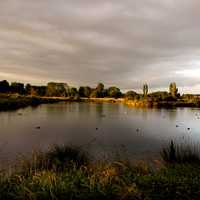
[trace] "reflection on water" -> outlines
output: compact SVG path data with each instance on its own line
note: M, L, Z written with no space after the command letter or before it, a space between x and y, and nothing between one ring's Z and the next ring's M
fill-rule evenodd
M42 105L36 108L27 108L16 111L8 112L0 112L0 161L13 160L19 153L28 154L34 149L46 149L53 144L62 144L64 143L84 147L97 158L103 155L113 155L113 152L118 152L132 158L145 158L157 155L163 145L170 139L175 139L179 142L188 141L200 141L200 110L188 108L174 109L148 109L130 108L122 104L110 104L106 103L102 104L90 103L57 103L59 104ZM35 128L40 126L40 129Z

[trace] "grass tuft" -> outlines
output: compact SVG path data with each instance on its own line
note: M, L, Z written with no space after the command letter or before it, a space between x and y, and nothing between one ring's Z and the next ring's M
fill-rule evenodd
M166 163L171 164L176 164L174 163L183 164L200 164L200 153L198 147L199 146L192 145L194 146L183 144L175 144L174 141L171 141L167 146L162 149L161 153L160 153L162 158Z
M45 170L62 171L68 168L75 166L78 168L82 166L88 165L90 161L89 156L86 152L81 149L77 147L62 145L55 145L50 148L48 152L43 152L37 151L39 152L33 152L32 157L31 159L21 158L19 162L18 168L20 172L26 174L30 174L39 171Z

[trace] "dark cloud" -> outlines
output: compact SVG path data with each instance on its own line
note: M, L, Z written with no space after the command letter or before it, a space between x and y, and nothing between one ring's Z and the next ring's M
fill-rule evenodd
M92 0L7 0L0 2L0 79L21 80L37 84L41 84L51 80L58 81L65 81L73 85L96 85L97 81L102 81L108 85L117 85L124 89L135 89L140 88L143 82L149 83L153 89L166 88L171 81L176 81L183 91L187 89L194 92L200 92L200 25L199 27L200 14L199 10L200 4L199 0L170 0L166 1L154 0L127 0L123 1L119 0L102 1Z

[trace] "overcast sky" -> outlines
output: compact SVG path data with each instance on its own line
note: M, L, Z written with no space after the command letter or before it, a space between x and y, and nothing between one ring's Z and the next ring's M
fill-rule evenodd
M100 81L104 83L108 86L114 85L118 86L122 89L139 89L144 82L148 83L152 90L167 88L170 82L176 81L182 92L188 91L188 92L200 93L200 0L0 0L0 79L6 79L10 81L14 81L29 82L33 84L45 84L49 81L57 81L66 82L72 85L89 85L94 86Z

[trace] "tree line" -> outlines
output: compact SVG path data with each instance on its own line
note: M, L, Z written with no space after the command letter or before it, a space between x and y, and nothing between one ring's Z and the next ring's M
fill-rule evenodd
M34 86L30 84L26 84L26 85L22 83L14 82L10 84L7 80L2 80L4 81L0 81L0 93L16 93L22 95L42 96L53 97L85 97L90 98L88 97L95 98L100 98L109 97L118 98L123 97L123 93L120 90L120 89L114 86L113 87L105 88L103 83L99 83L96 87L97 88L92 88L88 86L80 86L79 89L78 89L74 87L69 87L69 85L65 83L62 83L50 82L46 85L48 86Z
M169 91L161 91L149 93L149 86L145 83L143 86L143 92L144 93L140 94L132 90L125 93L121 92L121 91L118 87L114 86L107 88L106 89L103 83L98 83L96 87L97 88L93 88L88 86L80 86L78 89L74 87L70 87L67 83L62 83L50 82L45 86L34 86L30 84L26 84L15 82L10 83L6 80L2 80L4 81L0 81L0 93L13 93L23 95L39 96L44 97L42 96L53 97L70 97L77 98L81 97L90 98L103 98L107 97L112 98L125 98L128 100L138 100L149 99L163 101L177 100L182 96L178 93L178 89L175 82L169 84ZM190 94L190 96L183 95L182 97L192 98Z

